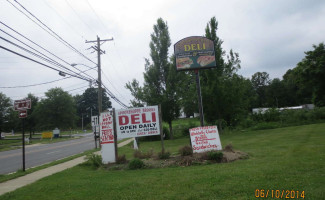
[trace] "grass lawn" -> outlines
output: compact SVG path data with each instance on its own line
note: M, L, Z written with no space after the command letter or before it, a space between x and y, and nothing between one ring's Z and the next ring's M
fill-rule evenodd
M105 169L93 170L85 166L78 166L43 179L35 183L4 195L0 199L88 199L237 199L255 199L255 190L290 190L305 192L305 199L325 199L325 123L268 130L226 133L220 136L223 146L230 143L238 150L244 151L250 155L249 159L229 163L155 169L111 171ZM177 153L178 147L189 143L189 138L182 138L172 141L165 141L166 147L172 153ZM157 153L160 148L160 142L142 142L139 147L145 151L151 148ZM132 155L131 148L127 146L120 149L119 153L125 153L129 159Z

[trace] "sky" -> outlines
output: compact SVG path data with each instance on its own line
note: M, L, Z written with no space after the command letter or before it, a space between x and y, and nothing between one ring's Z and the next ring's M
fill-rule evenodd
M150 35L153 31L153 27L159 17L167 22L172 44L169 50L169 54L173 54L173 45L178 41L189 36L204 36L206 26L211 17L216 17L218 24L217 36L223 41L222 47L227 53L231 49L239 54L241 62L241 69L237 72L248 79L256 72L266 72L270 74L270 78L282 78L286 71L295 67L304 57L304 52L311 50L313 44L318 44L325 41L325 28L324 24L325 14L325 1L319 0L191 0L140 0L136 1L128 0L113 1L107 0L17 0L22 6L70 45L84 55L84 57L69 48L51 35L31 20L37 21L13 0L0 0L0 46L24 55L46 64L51 65L5 41L5 39L30 49L10 36L14 37L52 58L74 72L69 73L84 71L96 66L97 60L97 55L91 47L96 43L88 43L84 41L95 41L99 35L100 39L114 39L101 44L101 49L106 53L101 55L102 73L103 84L122 102L128 106L132 96L125 86L127 82L137 79L142 85L145 59L150 57ZM68 78L56 81L63 78L54 70L26 59L0 48L0 91L13 100L18 100L26 97L29 92L43 99L50 88L61 87L72 95L81 94L89 87L89 82L75 78ZM11 30L7 26L44 48L41 49ZM97 71L90 70L85 72L93 79L97 79ZM16 87L44 83L52 81L56 82L36 86L24 87ZM118 109L122 107L112 99L113 107ZM70 64L78 64L73 68ZM45 49L53 54L46 53Z

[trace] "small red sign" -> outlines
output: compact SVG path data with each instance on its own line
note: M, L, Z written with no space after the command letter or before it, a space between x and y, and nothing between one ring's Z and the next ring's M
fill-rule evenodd
M26 118L27 116L27 110L19 110L19 118Z
M22 100L18 100L14 101L14 110L18 111L21 110L31 109L31 99L26 99Z

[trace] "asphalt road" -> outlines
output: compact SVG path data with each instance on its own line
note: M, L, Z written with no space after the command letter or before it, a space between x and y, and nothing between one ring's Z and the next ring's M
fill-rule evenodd
M79 139L76 139L60 142L49 144L43 144L26 146L25 151L25 157L26 161L25 163L26 169L37 166L60 159L80 153L95 148L93 133L85 134ZM22 169L22 149L17 149L15 150L0 152L0 174L6 174L17 171L17 170Z

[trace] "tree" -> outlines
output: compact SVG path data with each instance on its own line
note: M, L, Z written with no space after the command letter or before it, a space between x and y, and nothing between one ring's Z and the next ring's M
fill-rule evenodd
M98 115L98 90L97 88L89 87L91 88L87 88L83 94L74 96L74 99L76 103L77 107L77 115L80 120L84 114L85 118L84 119L84 124L90 123L91 119L91 118L90 114L94 115L92 116ZM107 95L106 90L103 89L102 94L102 109L103 111L108 109L112 107L112 103ZM81 124L81 120L80 121L79 125Z
M131 103L133 105L154 105L161 104L163 121L167 122L169 125L171 139L173 139L172 121L179 116L180 108L180 98L178 91L182 82L183 75L176 72L174 58L168 59L168 50L171 44L167 23L161 18L159 18L156 25L153 26L154 31L151 35L150 50L150 54L151 60L145 58L144 86L140 87L138 82L134 80L130 83L126 84L126 89L127 87L135 98Z
M60 88L53 88L45 92L46 98L41 100L37 105L34 111L37 122L38 127L42 129L53 129L57 127L63 129L74 127L76 118L76 105L73 98L69 93L64 91Z
M238 120L240 114L247 113L249 106L250 99L249 92L250 94L251 85L249 81L238 75L236 73L240 68L240 63L239 54L230 50L228 55L226 57L226 53L222 48L223 41L217 36L218 22L214 16L208 23L205 30L205 36L214 41L215 47L215 53L217 68L200 71L201 77L202 100L203 102L205 120L209 123L215 123L217 119L219 129L221 132L223 121L230 125L234 125Z
M255 105L257 107L265 107L267 106L266 99L266 91L267 87L270 83L270 81L269 74L266 72L255 72L257 73L253 74L251 79L252 85L257 95L257 101Z
M302 70L300 71L301 81L304 85L309 86L308 90L311 90L312 94L312 99L313 103L317 106L325 106L325 66L325 47L324 43L320 43L318 46L314 45L313 46L314 50L305 52L306 56L305 57L302 61L297 64L297 68Z
M26 127L27 130L28 128L30 132L30 136L31 138L31 133L35 131L35 129L37 121L35 115L33 115L33 113L35 109L37 106L39 100L38 97L34 96L33 94L29 93L27 97L27 98L31 99L31 109L27 110Z
M8 118L10 113L10 110L12 110L11 105L12 107L12 103L9 97L8 97L4 94L1 91L0 94L0 135L3 130L3 128L6 122L8 122ZM1 136L0 138L1 140Z

